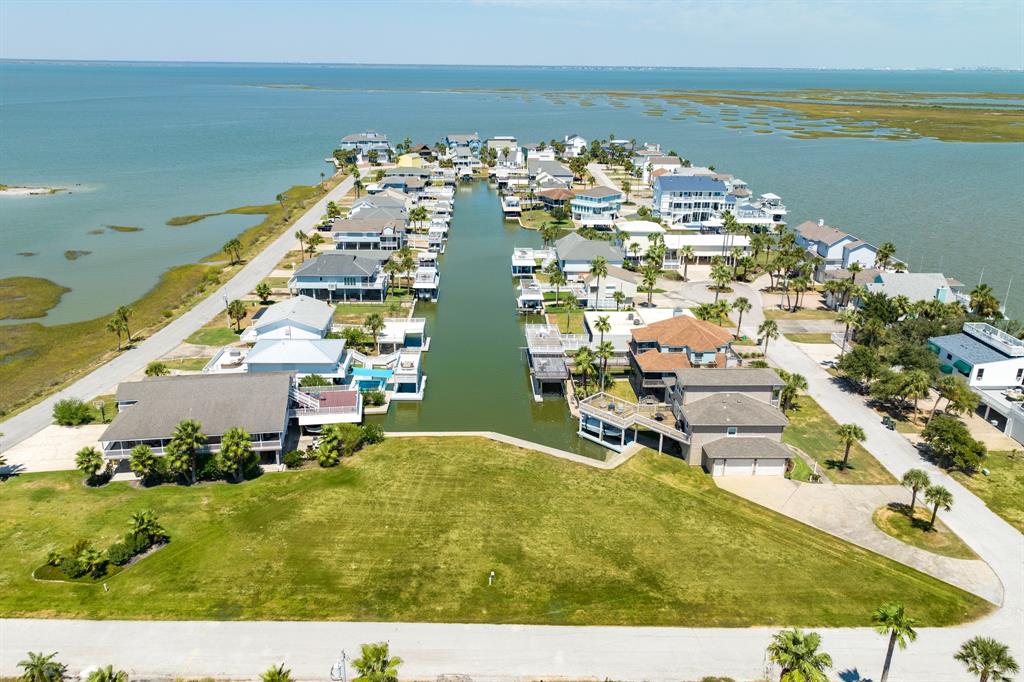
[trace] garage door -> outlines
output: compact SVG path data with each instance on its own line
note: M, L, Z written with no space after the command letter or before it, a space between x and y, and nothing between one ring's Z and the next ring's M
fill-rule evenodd
M760 476L783 476L785 472L785 459L759 459L756 466L755 475Z
M725 459L715 459L713 461L712 476L720 476L724 475L725 471Z
M725 470L724 475L728 476L743 475L752 475L754 472L754 459L749 459L731 458L725 460Z

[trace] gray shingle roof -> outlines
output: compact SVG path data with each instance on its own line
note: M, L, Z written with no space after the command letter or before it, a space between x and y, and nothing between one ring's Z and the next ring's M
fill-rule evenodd
M678 384L685 386L741 387L758 386L782 386L784 382L780 378L773 370L766 368L687 368L678 370L676 374Z
M389 228L395 232L405 232L404 219L400 218L379 218L367 217L360 213L356 218L335 221L332 226L334 232L344 233L351 232L382 233Z
M815 221L806 221L797 226L796 230L805 240L812 241L819 241L831 245L843 239L852 236L845 232L826 224L820 224Z
M539 160L528 160L527 165L529 175L533 176L541 172L545 172L554 177L570 177L573 175L571 170L564 165L557 161Z
M949 351L955 355L973 365L1006 360L1011 357L962 332L960 333L930 338L929 340L940 347Z
M793 457L792 451L783 444L768 438L758 437L724 437L704 444L703 449L709 458L720 459L733 458L752 459L771 458L775 459L782 458L788 459Z
M363 277L372 276L379 264L379 260L339 253L326 252L300 266L295 272L295 277L341 277L348 276Z
M193 419L202 423L202 432L208 436L219 436L232 427L240 427L251 433L277 433L284 427L289 401L290 373L262 373L156 377L137 382L127 382L119 385L116 396L119 402L134 401L138 403L122 410L100 437L100 442L169 438L179 422L185 419Z
M601 255L611 264L621 264L624 259L624 252L620 248L613 246L610 242L602 240L588 240L574 232L560 239L555 242L555 249L560 260L591 261Z
M301 295L274 304L266 308L253 322L253 326L257 328L282 320L290 320L307 325L315 329L325 328L330 322L334 313L333 306L305 295Z
M781 411L765 402L752 398L740 393L723 392L683 405L682 409L686 419L690 424L698 426L784 426L789 422Z

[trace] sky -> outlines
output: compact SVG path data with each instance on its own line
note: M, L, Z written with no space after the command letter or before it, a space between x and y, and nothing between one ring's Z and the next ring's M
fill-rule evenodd
M462 0L347 2L296 0L290 2L162 0L0 0L0 59L292 62L334 63L832 68L951 68L972 67L1024 69L1024 0L778 0L774 1L692 0Z

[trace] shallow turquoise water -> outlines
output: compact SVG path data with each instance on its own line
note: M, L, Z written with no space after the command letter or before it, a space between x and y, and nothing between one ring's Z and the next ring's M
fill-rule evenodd
M394 139L436 140L451 131L517 135L524 140L548 139L575 131L589 138L613 134L660 142L693 160L743 177L756 192L776 191L790 209L790 225L820 217L874 242L892 239L915 270L941 270L971 285L983 274L1001 298L1014 277L1010 311L1024 314L1024 145L835 139L799 140L726 128L718 121L673 120L674 106L661 117L643 116L644 104L616 107L599 98L589 107L568 99L556 104L538 94L556 90L779 89L812 87L933 91L1024 92L1024 74L1003 72L901 72L716 69L611 69L287 66L283 65L24 64L0 62L0 183L72 187L72 195L0 199L0 274L45 276L74 289L45 321L60 322L94 317L142 295L168 266L201 259L254 220L247 216L225 216L174 229L164 224L168 217L273 201L276 194L292 184L317 182L330 150L342 135L369 127L387 132ZM140 226L143 232L87 234L107 224ZM451 92L471 88L523 88L535 94ZM69 263L62 254L71 248L94 253ZM314 89L261 87L270 84L304 85Z

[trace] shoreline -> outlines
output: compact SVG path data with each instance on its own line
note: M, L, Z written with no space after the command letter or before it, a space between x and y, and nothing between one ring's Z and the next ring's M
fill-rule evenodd
M58 187L40 187L0 185L0 196L18 197L21 196L46 196L61 193L69 192L68 188Z

